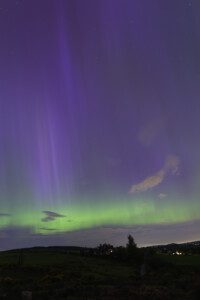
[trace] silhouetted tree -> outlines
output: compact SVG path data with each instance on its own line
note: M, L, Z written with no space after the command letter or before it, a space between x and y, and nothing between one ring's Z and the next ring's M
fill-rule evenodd
M128 242L126 246L128 250L135 250L137 248L137 244L135 242L133 237L131 237L133 236L129 234L128 237Z
M139 249L137 248L137 244L135 242L133 237L131 236L133 235L128 235L128 243L126 245L126 249L128 258L131 259L137 260L139 255Z

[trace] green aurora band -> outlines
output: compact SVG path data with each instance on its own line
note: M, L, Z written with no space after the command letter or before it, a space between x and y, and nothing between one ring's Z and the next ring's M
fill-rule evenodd
M8 227L31 228L34 233L45 234L49 234L73 231L83 229L88 229L93 227L108 226L112 225L117 226L126 226L158 224L173 224L196 220L200 218L200 203L194 201L190 203L183 203L180 205L181 201L166 202L158 203L152 200L140 200L123 203L110 201L91 204L90 202L82 204L57 206L53 207L49 210L61 215L53 218L52 220L44 221L46 208L38 212L29 206L14 208L14 214L10 211L8 215L2 215L0 219L0 228L2 229Z

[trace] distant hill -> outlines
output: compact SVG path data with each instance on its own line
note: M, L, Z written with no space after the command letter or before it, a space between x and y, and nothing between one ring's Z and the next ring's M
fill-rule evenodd
M73 252L80 251L84 249L91 249L91 248L75 246L45 246L47 247L41 246L38 246L34 247L26 248L14 249L3 251L1 252L8 252L6 253L17 252Z
M147 248L150 248L155 250L156 252L172 254L174 253L175 254L200 254L200 241L194 241L192 242L181 243L179 244L173 243L165 245L157 245L149 247L145 247Z
M200 241L192 241L194 242L179 243L181 244L175 243L173 243L165 245L156 245L152 246L142 247L144 249L152 249L156 251L156 252L165 253L170 253L168 254L174 253L178 251L182 251L187 254L200 254ZM95 249L90 247L70 246L45 246L47 247L41 246L37 246L35 247L25 248L8 250L6 251L1 251L4 252L41 252L45 251L50 252L79 252L83 250L86 250Z

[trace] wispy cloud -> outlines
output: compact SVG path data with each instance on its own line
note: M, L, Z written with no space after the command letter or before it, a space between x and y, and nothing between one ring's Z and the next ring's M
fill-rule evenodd
M12 214L6 213L0 213L0 217L10 217L11 215Z
M162 199L167 197L167 194L163 193L160 193L158 196L159 199Z
M144 192L152 188L157 186L158 185L163 181L165 176L165 172L162 170L159 171L153 175L148 177L142 181L136 184L132 185L131 189L130 189L129 193L142 192Z
M176 175L180 174L179 173L180 160L178 156L172 155L168 155L170 156L167 156L165 164L163 170L164 168L165 173L172 172L172 174Z
M46 217L42 218L42 222L48 222L53 221L58 218L62 218L67 216L60 214L59 214L55 212L49 211L44 211L42 212L46 215L44 216Z
M51 228L41 227L38 229L46 231L57 231L57 229L55 228Z
M175 175L178 175L180 160L177 156L173 155L170 155L166 158L164 166L158 171L154 174L146 178L140 182L136 184L132 185L132 186L129 191L131 194L139 192L144 192L157 186L162 183L165 178L167 175L167 174L171 173Z

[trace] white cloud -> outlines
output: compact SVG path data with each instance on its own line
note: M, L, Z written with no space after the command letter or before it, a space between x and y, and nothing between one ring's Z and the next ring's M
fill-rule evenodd
M129 193L142 192L146 191L160 184L163 180L165 176L165 173L162 169L155 174L151 176L148 177L142 181L136 184L132 185L131 189L130 189Z
M132 186L128 192L132 194L138 192L144 192L157 186L162 183L165 178L167 174L171 173L177 176L180 162L180 160L177 156L173 155L168 155L170 156L167 156L164 166L159 171L152 175L146 178L140 182L136 184L132 185Z
M160 193L158 196L159 199L162 199L167 197L167 194L163 193Z

